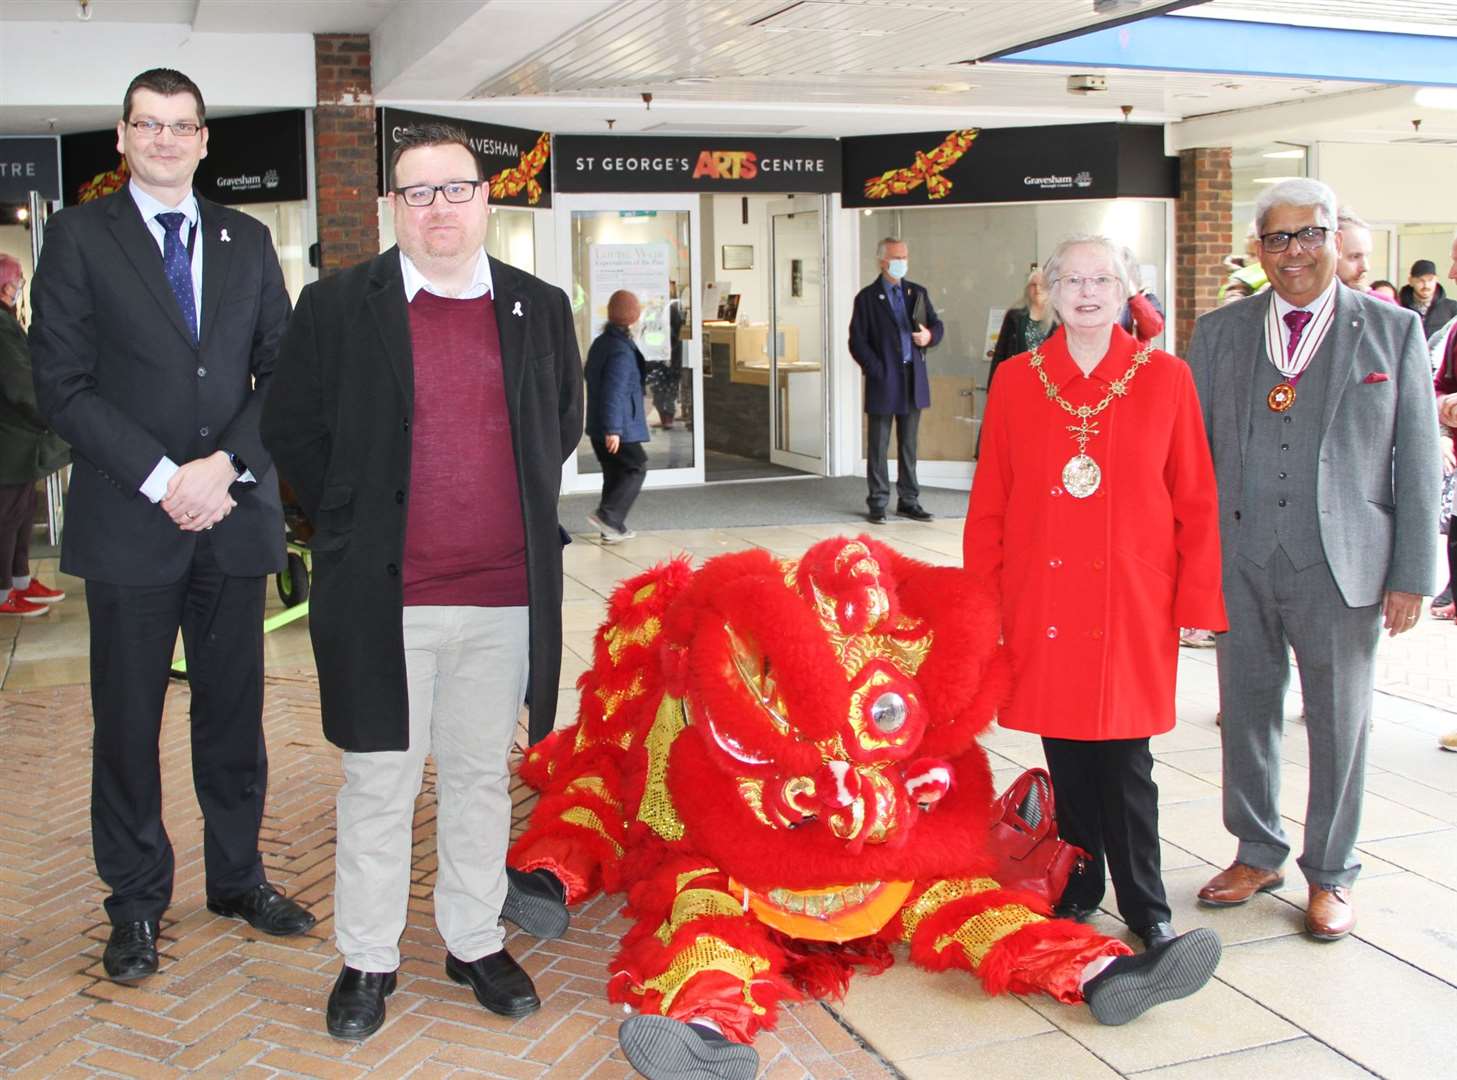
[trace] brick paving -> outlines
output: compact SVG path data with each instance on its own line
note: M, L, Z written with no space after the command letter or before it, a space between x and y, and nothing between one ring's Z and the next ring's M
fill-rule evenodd
M240 921L213 916L204 906L200 815L191 786L187 686L175 683L168 695L162 738L166 823L177 853L175 898L161 929L161 971L137 987L122 987L105 979L99 962L108 931L101 906L105 892L92 867L89 820L90 690L84 685L0 692L0 1011L0 1072L17 1078L113 1076L158 1080L167 1077L482 1077L604 1080L635 1075L617 1049L616 1030L623 1012L605 999L605 965L626 927L618 897L599 898L573 914L573 928L563 940L548 943L514 932L507 944L533 977L545 1004L537 1014L515 1021L492 1016L443 974L445 952L432 924L434 779L430 771L416 811L414 873L398 990L389 1000L387 1026L362 1044L334 1040L324 1032L323 1007L340 963L331 942L334 797L340 779L337 752L321 738L314 674L300 670L269 675L265 720L271 764L270 790L260 843L269 879L316 912L320 923L306 936L284 940L259 934ZM817 1003L786 1009L779 1030L757 1041L766 1078L895 1076ZM518 824L529 812L532 795L522 786L516 793Z

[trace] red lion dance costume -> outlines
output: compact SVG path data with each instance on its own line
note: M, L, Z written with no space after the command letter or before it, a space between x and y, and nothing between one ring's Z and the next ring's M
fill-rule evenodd
M716 557L695 573L685 558L663 564L619 586L596 638L593 668L581 678L580 721L529 750L521 773L542 797L508 861L518 871L549 870L574 904L601 890L627 893L626 915L635 921L610 965L609 997L640 1011L622 1027L623 1048L639 1071L650 1077L753 1076L758 1058L747 1045L759 1030L774 1027L779 1001L840 994L856 966L879 972L892 962L891 943L907 943L912 961L929 969L974 972L988 992L1047 993L1064 1002L1080 1002L1089 963L1129 955L1127 946L1077 923L1050 919L1045 900L998 886L985 850L993 792L986 756L975 741L1007 694L1010 677L989 598L968 574L914 562L875 541L827 539L792 562L758 550ZM1102 1010L1112 1023L1201 986L1214 966L1173 950L1175 962L1131 978L1137 1001Z

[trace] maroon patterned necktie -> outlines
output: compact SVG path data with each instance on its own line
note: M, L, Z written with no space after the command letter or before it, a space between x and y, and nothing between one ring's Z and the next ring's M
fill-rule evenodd
M1313 317L1311 312L1303 310L1291 310L1285 314L1283 318L1290 332L1287 348L1287 359L1292 359L1306 326Z

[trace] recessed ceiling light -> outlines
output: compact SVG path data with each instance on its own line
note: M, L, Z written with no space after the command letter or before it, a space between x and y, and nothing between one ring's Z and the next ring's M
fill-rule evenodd
M976 88L973 84L965 82L944 82L930 85L927 89L936 93L963 93Z
M1184 100L1199 99L1206 99L1213 96L1207 92L1199 91L1184 91L1171 94L1172 98Z
M712 83L713 79L709 77L681 77L673 80L674 84L686 86L695 85L708 85Z
M1414 103L1419 106L1427 108L1448 109L1457 109L1457 89L1450 88L1424 87L1417 90L1414 96Z
M1289 149L1272 152L1262 153L1262 157L1268 159L1303 159L1307 152L1303 149Z

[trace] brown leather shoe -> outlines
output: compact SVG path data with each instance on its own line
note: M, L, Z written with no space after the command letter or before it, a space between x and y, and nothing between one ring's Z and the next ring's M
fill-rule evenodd
M1235 906L1246 903L1257 893L1278 889L1284 884L1284 878L1280 871L1263 869L1239 862L1235 862L1212 878L1198 893L1200 903L1213 906Z
M1311 884L1309 888L1309 899L1305 922L1306 931L1319 941L1335 941L1349 934L1356 924L1356 920L1348 888L1329 884Z

